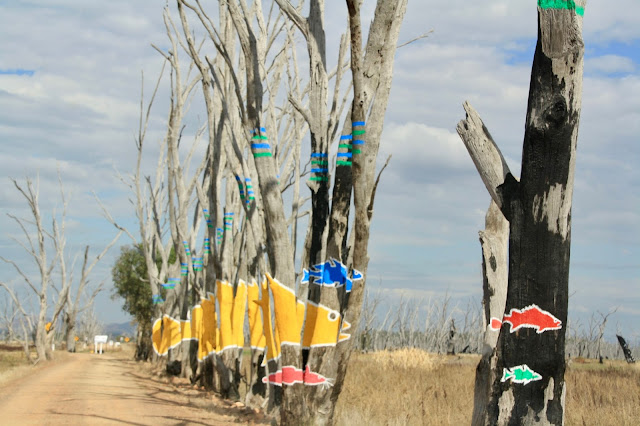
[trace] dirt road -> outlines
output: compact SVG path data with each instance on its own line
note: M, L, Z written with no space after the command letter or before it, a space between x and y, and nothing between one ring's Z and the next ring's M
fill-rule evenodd
M69 354L66 360L44 368L0 389L0 425L103 425L110 424L145 425L222 425L253 422L247 409L236 409L229 407L222 401L216 402L194 389L177 389L169 384L140 373L140 364L113 354L96 355L86 354Z

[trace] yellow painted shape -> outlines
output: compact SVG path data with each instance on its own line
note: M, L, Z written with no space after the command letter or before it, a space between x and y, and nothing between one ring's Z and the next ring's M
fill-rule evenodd
M213 298L211 296L201 300L202 315L200 336L199 343L199 355L198 359L202 360L217 351L218 336L215 305Z
M172 318L165 314L161 319L157 319L152 326L152 337L153 349L159 356L163 356L167 355L169 349L173 348L180 344L181 340L180 325L180 321Z
M262 319L259 304L260 287L254 279L247 287L248 307L249 326L250 338L250 344L253 349L264 349L266 345L266 339L264 333Z
M163 340L165 339L165 335L170 349L177 346L181 343L182 339L181 332L181 324L180 320L165 316L164 320L165 324L165 331L163 334Z
M254 301L254 303L258 304L262 310L263 326L263 330L266 343L267 351L263 364L272 360L277 360L280 356L280 345L276 345L274 336L272 319L271 314L271 307L268 287L266 279L261 283L261 299L258 301Z
M186 340L190 340L192 339L191 326L191 321L189 320L181 320L181 337L183 341Z
M338 340L338 343L342 342L349 339L351 335L345 332L351 328L351 324L347 321L343 319L341 328Z
M191 313L191 331L192 337L200 342L202 339L202 324L203 310L200 305L197 305L192 308ZM200 345L201 345L199 342L198 350L197 354L198 360L201 360Z
M306 320L303 338L303 348L335 346L339 342L349 339L350 334L343 333L352 326L346 321L342 321L342 328L340 327L341 323L341 316L338 311L331 309L324 305L307 301L307 311Z
M229 282L217 280L216 283L217 288L216 297L218 302L220 317L219 327L220 341L220 350L224 350L229 348L234 347L235 343L233 338L232 317L233 306L234 302L233 297L233 287Z
M280 345L300 345L302 324L303 324L305 306L304 303L297 301L294 291L273 278L268 274L266 274L271 291L273 295L277 334L280 340Z
M244 325L246 313L247 297L247 284L242 280L240 280L236 289L234 300L232 315L232 327L234 344L239 348L243 348L245 340L244 331Z
M167 354L167 350L163 347L162 330L162 318L157 318L154 322L152 326L152 345L154 350L159 356L163 356Z

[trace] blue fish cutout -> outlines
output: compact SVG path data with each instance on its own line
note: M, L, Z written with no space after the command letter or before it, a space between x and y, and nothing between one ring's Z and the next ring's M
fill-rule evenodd
M352 289L353 281L361 280L363 277L362 273L354 269L352 271L352 277L349 277L348 268L338 260L334 259L330 259L323 263L312 266L310 270L303 269L303 277L300 283L309 283L312 278L314 283L318 285L330 286L335 287L346 286L345 290L349 293Z

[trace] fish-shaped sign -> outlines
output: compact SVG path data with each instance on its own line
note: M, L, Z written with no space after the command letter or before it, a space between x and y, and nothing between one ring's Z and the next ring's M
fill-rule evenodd
M529 368L526 364L522 364L511 368L503 368L503 375L500 382L504 382L510 380L514 383L526 385L531 382L541 380L542 376Z
M508 323L510 326L510 333L515 332L522 328L534 328L538 334L551 330L557 330L562 328L562 322L550 313L542 309L533 303L521 310L517 309L511 309L509 314L505 314L501 322L498 318L491 318L491 322L490 327L494 330L499 330L503 323Z
M180 319L181 340L184 341L197 340L192 336L191 329L191 323L190 319L184 320Z
M154 350L158 356L166 356L169 350L179 345L182 341L181 328L181 324L180 320L175 319L165 314L162 318L157 319L152 326L152 342Z
M303 277L300 283L309 283L312 278L314 283L318 285L334 287L346 286L346 291L351 292L353 281L361 280L363 277L362 273L353 268L351 276L350 278L347 266L333 258L323 263L315 265L309 270L303 268Z
M297 299L293 290L281 283L267 272L266 276L269 283L269 287L273 296L276 332L280 342L280 346L288 345L295 346L299 346L302 327L304 322L305 304Z
M263 329L262 318L259 309L259 304L260 287L254 279L252 282L248 284L247 290L248 294L248 310L250 342L251 348L255 350L263 350L266 346L266 340Z
M271 305L266 277L260 286L261 292L261 298L258 300L254 300L254 303L258 305L262 310L263 326L263 332L266 344L267 351L265 356L263 358L263 365L267 365L267 362L278 360L280 356L280 345L276 343L275 334L273 330L273 322L272 318Z
M200 302L200 304L193 307L191 313L191 331L192 339L198 339L198 352L197 357L199 361L202 361L211 355L217 352L220 340L219 331L217 328L217 317L215 307L215 299L213 294L209 293L207 297L203 298Z
M341 316L338 311L331 309L324 305L314 303L308 300L306 319L303 336L303 348L335 346L339 342L349 339L350 335L344 332L352 326L346 321L341 321Z
M333 384L327 378L317 373L312 372L307 364L304 370L291 366L282 367L282 369L274 373L270 374L262 379L263 383L267 383L278 386L287 385L291 386L297 383L303 383L310 386L326 385L330 386Z

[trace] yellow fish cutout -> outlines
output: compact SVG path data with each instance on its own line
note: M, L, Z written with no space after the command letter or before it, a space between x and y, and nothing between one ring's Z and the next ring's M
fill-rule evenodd
M157 355L162 356L166 356L169 350L179 345L182 339L181 338L180 321L172 318L165 314L162 318L158 319L153 323L152 330L152 338L153 348Z
M189 320L181 320L181 335L182 341L186 341L194 339L193 338L191 331L191 321Z
M271 312L271 305L266 278L261 285L261 300L254 300L255 304L259 305L262 310L263 325L263 329L267 352L263 360L263 366L269 361L276 360L280 357L280 346L276 344L274 337Z
M243 348L245 342L244 329L244 325L246 313L247 297L247 285L243 280L239 280L236 290L233 307L232 316L232 324L233 338L236 347Z
M233 303L233 287L229 282L217 280L216 283L217 288L216 297L218 302L220 317L219 329L220 337L220 351L235 347L235 343L233 337L232 319Z
M273 297L276 322L277 336L281 347L285 345L300 346L302 326L304 321L305 306L303 302L297 300L294 291L273 278L268 274L266 274Z
M341 316L338 311L331 309L324 305L307 301L307 312L303 338L303 348L322 347L334 346L338 343L346 340L350 338L350 334L343 333L350 328L351 324L346 321L341 321Z
M200 327L199 352L198 359L203 360L217 351L218 345L218 335L215 302L212 294L208 298L202 299L200 304L202 312Z
M200 341L202 336L202 321L203 311L201 305L195 305L191 310L191 334L194 339Z
M262 319L260 312L259 301L260 287L254 279L247 287L248 305L249 328L250 336L250 344L252 349L257 350L263 350L266 346L266 339L264 333Z

